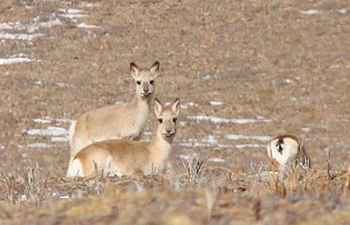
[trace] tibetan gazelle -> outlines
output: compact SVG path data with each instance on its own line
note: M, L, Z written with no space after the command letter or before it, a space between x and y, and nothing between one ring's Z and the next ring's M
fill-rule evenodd
M162 170L167 159L171 151L171 145L176 132L176 123L180 107L180 100L176 99L170 106L163 106L161 102L157 99L155 99L155 113L158 120L158 126L155 134L149 143L142 143L137 141L120 139L114 140L108 140L91 144L83 149L74 157L69 166L67 173L68 178L77 176L82 177L88 177L94 175L97 170L98 174L103 176L114 175L120 176L125 175L132 175L138 172L143 172L145 175Z
M92 143L112 139L137 139L143 130L147 119L148 120L150 103L154 90L154 79L158 76L159 68L159 62L157 61L148 69L141 69L134 63L130 64L131 75L135 82L136 89L134 99L129 103L125 103L104 107L86 112L79 117L70 127L70 155L71 159L82 149Z
M311 168L311 163L309 158L307 155L303 146L295 136L291 135L283 135L276 137L272 140L271 140L267 146L267 157L271 160L274 167L282 171L286 171L288 169L289 163L294 163L291 165L296 165L296 163L300 163L303 167Z

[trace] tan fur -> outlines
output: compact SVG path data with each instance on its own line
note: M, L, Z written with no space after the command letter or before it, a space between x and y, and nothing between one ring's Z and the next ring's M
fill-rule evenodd
M115 175L119 176L126 175L131 175L140 172L148 174L162 170L171 150L171 144L176 133L176 120L179 113L180 102L178 98L169 106L164 107L156 98L155 103L155 111L158 122L158 128L152 140L148 143L143 143L131 140L108 140L91 144L80 151L73 159L70 164L67 174L68 177L81 176L90 176L95 174L96 168L98 172L104 176L111 175ZM71 164L78 165L76 168L71 168ZM77 159L81 164L74 163Z
M150 103L154 90L154 79L158 76L159 64L160 63L156 62L148 69L139 69L137 65L133 63L130 64L131 74L135 81L136 89L134 99L129 103L124 103L105 107L89 111L80 116L72 125L70 136L70 154L72 158L82 149L92 143L112 139L137 139L140 135L144 127L149 114L149 109Z

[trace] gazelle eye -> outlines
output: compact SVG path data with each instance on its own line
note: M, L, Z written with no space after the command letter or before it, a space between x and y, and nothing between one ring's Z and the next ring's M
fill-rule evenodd
M176 123L177 119L178 118L173 118L173 122Z
M154 84L154 80L151 80L150 83L152 86Z
M159 120L158 118L159 123L162 123L163 121L164 120L160 118Z
M141 85L141 81L136 81L137 85Z

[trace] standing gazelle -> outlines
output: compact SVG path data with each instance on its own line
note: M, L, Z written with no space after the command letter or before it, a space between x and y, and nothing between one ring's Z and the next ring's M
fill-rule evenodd
M176 123L179 112L180 104L180 100L176 99L171 105L164 107L158 99L155 99L155 113L158 120L158 127L152 139L149 143L143 143L131 140L118 139L116 140L108 140L91 144L83 149L72 159L67 172L67 177L74 177L76 176L85 177L95 174L96 169L102 176L114 175L120 176L125 175L131 175L137 172L143 172L145 175L162 170L167 159L171 151L171 145L176 132Z
M159 62L157 61L148 69L141 69L134 63L130 64L131 75L135 81L136 89L134 99L129 103L124 103L105 107L89 111L81 115L70 127L70 153L71 159L82 149L92 143L112 139L134 139L138 138L143 130L149 114L149 109L150 103L154 90L154 79L158 76L159 66Z
M302 166L306 167L311 168L311 163L309 158L307 155L303 146L295 136L291 135L281 135L271 140L267 146L267 156L272 162L275 168L277 166L280 171L287 171L289 163L294 163L294 164L298 163L302 164Z

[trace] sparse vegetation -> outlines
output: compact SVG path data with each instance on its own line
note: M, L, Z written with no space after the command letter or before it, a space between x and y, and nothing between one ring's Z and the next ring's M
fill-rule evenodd
M0 66L0 224L145 224L149 225L242 224L349 224L350 189L349 142L350 100L349 89L350 49L349 6L348 2L335 0L305 1L300 0L270 1L253 0L243 1L176 0L162 1L39 1L0 0L0 63L9 63L8 58L20 58L23 63ZM98 175L88 179L65 177L69 159L69 145L65 136L71 121L86 111L107 105L129 101L134 85L127 66L132 62L147 65L158 59L161 64L161 76L155 81L156 97L169 101L179 96L183 105L178 123L179 127L169 162L169 169L159 174L104 178ZM312 162L312 169L303 168L300 164L292 165L289 173L279 173L266 157L265 143L260 137L273 137L285 133L291 133L307 141L306 151ZM157 122L153 114L147 122L143 139L147 141ZM258 119L250 123L241 123L237 118ZM44 131L51 135L31 135L36 128L36 133ZM186 160L179 156L196 155Z

